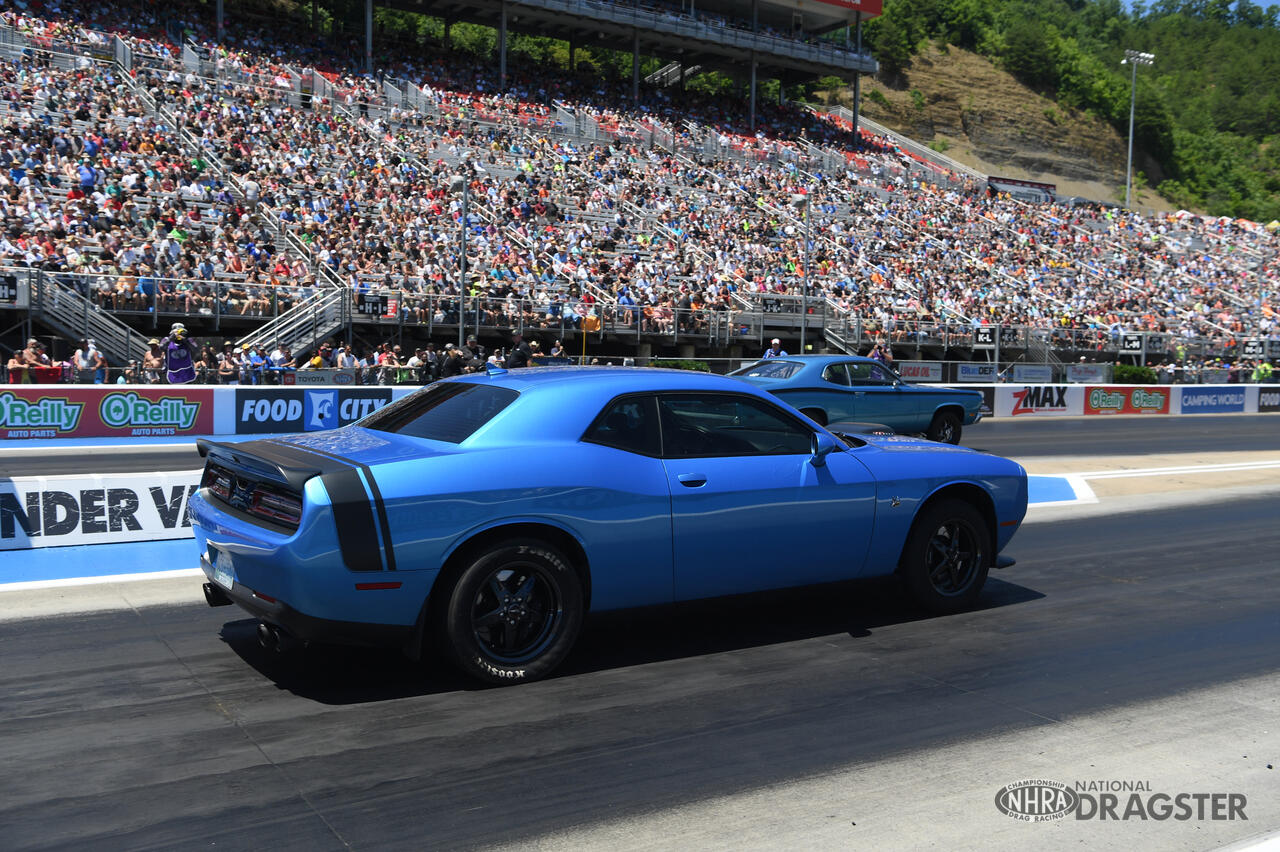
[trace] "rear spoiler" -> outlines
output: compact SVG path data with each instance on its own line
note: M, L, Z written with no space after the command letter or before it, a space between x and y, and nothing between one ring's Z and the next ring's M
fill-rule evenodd
M331 470L351 468L349 464L274 441L258 440L240 443L215 442L205 439L197 439L197 448L202 458L219 460L224 464L261 475L286 484L292 489L300 493L308 480L322 475Z

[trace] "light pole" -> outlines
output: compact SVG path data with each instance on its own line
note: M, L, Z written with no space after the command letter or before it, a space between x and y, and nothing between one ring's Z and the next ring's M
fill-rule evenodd
M460 266L459 289L457 301L458 309L458 347L462 348L465 344L465 308L467 265L467 233L469 213L469 180L463 175L454 175L450 180L451 189L456 190L461 189L462 197L462 206L460 220Z
M1131 81L1131 105L1129 121L1128 158L1126 173L1126 185L1125 206L1126 210L1130 208L1134 121L1136 97L1136 70L1139 65L1151 66L1155 58L1154 54L1131 50L1127 50L1121 64L1128 64L1132 66Z
M792 205L804 208L804 225L805 229L804 238L803 277L801 290L802 304L800 339L800 355L806 354L807 332L807 293L809 285L810 269L810 215L812 187L808 187L805 193L792 195Z

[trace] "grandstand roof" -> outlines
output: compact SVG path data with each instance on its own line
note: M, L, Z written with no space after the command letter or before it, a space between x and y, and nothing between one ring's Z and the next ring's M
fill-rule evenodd
M740 73L754 52L761 75L831 75L849 77L856 73L875 73L879 67L869 54L856 54L839 42L805 43L790 35L798 29L810 37L829 33L879 14L882 0L759 0L756 9L760 33L716 24L718 17L750 22L753 4L742 0L682 0L684 13L659 10L647 4L585 0L506 0L507 26L512 31L571 40L581 46L599 46L629 52L633 47L633 34L639 35L641 53L693 65ZM379 5L460 21L497 27L503 0L387 0Z

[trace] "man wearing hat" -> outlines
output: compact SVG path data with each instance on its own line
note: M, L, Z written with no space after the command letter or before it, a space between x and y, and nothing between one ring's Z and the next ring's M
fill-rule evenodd
M168 336L161 341L160 348L164 354L167 380L171 384L184 384L193 383L196 378L195 364L199 356L199 351L194 342L190 340L187 331L182 323L174 323Z
M153 338L148 341L148 351L144 354L142 362L143 374L143 381L149 384L155 384L160 382L160 375L164 365L164 353L157 338Z
M763 353L762 358L767 359L787 356L787 352L782 349L780 339L774 338L771 342L771 346Z
M532 355L532 349L523 339L523 333L518 329L511 329L511 337L512 345L506 359L506 368L521 368L529 366Z

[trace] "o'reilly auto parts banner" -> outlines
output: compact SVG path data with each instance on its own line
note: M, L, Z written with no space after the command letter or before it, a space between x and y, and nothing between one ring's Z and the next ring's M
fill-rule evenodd
M188 538L192 536L187 503L199 485L201 470L180 472L22 477L0 480L0 551L71 545L102 544Z
M1154 388L1123 386L1086 387L1084 413L1089 415L1108 414L1170 414L1171 389L1167 387Z
M255 389L237 388L235 392L235 430L237 434L261 434L326 430L348 425L387 404L392 398L391 388L349 389L345 388L305 389Z
M998 385L995 389L994 414L999 417L1081 415L1084 410L1084 387L1044 384L1029 385Z
M102 387L37 387L6 386L0 392L0 438L124 437L210 434L213 430L213 390L209 388L125 386L118 390L105 391Z

